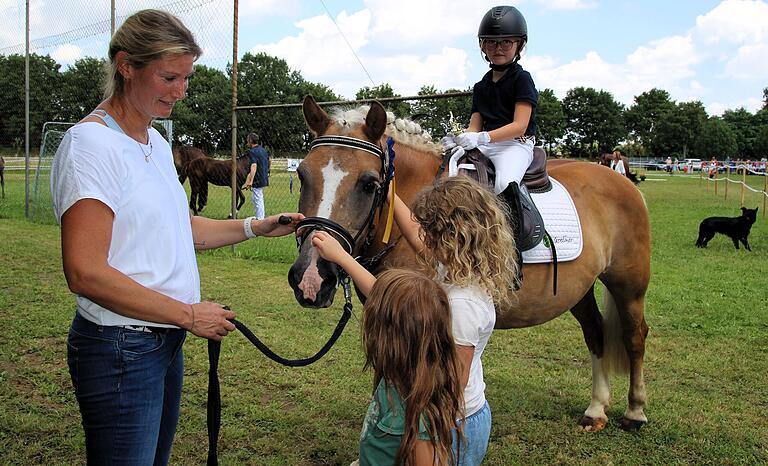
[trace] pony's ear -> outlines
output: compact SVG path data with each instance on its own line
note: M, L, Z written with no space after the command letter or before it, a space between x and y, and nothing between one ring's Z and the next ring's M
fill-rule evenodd
M377 141L381 138L385 131L387 122L387 117L386 112L382 105L378 102L374 101L371 105L366 117L364 131L366 135L373 141Z
M331 121L326 112L322 110L311 95L307 95L303 101L303 112L305 121L312 133L316 136L322 135L330 125Z

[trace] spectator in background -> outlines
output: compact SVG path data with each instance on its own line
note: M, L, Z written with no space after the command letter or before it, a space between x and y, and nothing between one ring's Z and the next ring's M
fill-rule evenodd
M671 175L673 170L673 161L670 155L666 158L665 165L665 171L669 174Z
M718 167L717 169L718 163L715 157L712 157L712 158L709 164L709 170L708 172L709 178L714 178L717 173Z
M265 217L265 208L263 188L268 186L269 168L269 155L265 149L260 145L260 139L258 135L254 133L249 133L247 137L247 142L250 148L248 153L251 163L249 173L243 187L252 191L252 202L254 207L256 219L260 220Z
M613 153L613 159L611 160L610 167L611 169L624 176L626 176L626 168L623 162L622 157L621 151L619 149L615 149Z

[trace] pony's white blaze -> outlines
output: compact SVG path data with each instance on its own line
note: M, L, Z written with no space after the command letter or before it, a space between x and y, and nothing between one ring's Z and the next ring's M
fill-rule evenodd
M333 162L332 157L321 171L323 183L323 190L317 213L317 217L330 218L336 201L336 194L341 182L349 172L339 169ZM311 256L309 264L305 270L298 287L303 293L305 299L311 300L315 300L316 296L322 285L322 277L320 276L317 263L318 259L318 253L313 247L310 252ZM311 233L306 240L311 241L312 235Z
M330 158L326 166L322 168L323 191L316 216L326 218L331 218L332 211L336 200L336 193L343 179L348 173L338 168L334 163L333 158Z

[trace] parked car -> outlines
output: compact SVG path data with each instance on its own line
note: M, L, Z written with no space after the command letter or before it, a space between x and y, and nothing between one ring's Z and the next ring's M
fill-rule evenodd
M702 162L702 160L698 158L686 158L688 159L684 159L684 164L688 166L692 171L701 170Z
M645 169L648 170L658 170L663 169L664 164L660 164L658 160L652 159L648 161L647 161L645 165Z

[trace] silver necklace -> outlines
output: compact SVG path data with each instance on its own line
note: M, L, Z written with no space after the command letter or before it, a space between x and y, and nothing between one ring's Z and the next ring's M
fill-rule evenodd
M145 153L143 148L141 144L137 140L137 144L139 145L141 151L144 156L146 164L150 162L150 158L153 151L153 146L151 140L149 140L149 145L150 149L148 153Z

